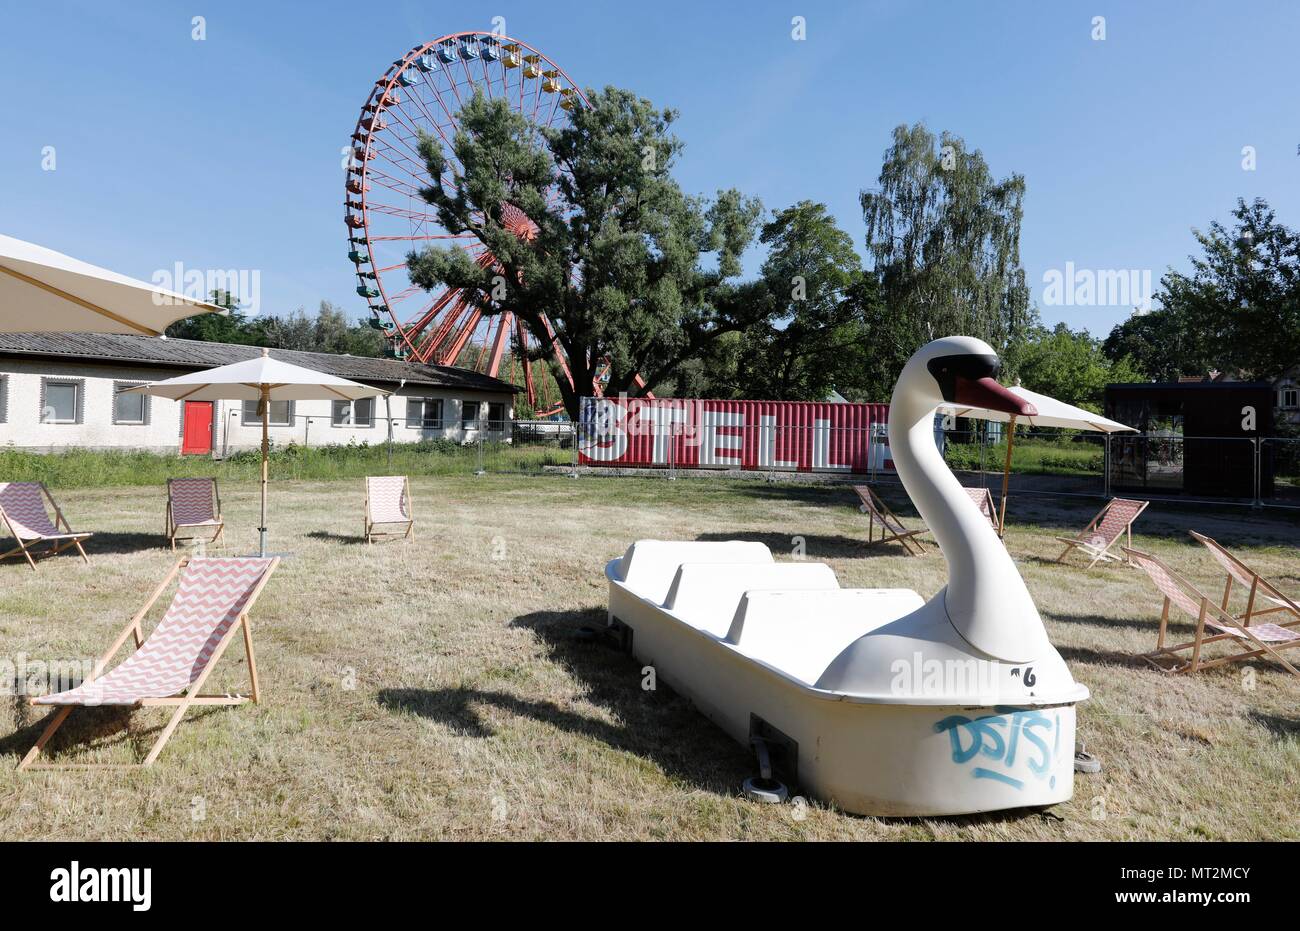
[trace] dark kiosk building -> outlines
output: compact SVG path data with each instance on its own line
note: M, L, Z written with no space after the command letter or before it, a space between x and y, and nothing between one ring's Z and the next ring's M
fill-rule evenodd
M1259 495L1267 497L1273 493L1273 470L1269 445L1255 442L1273 435L1274 390L1268 383L1221 381L1110 384L1105 389L1105 415L1137 429L1143 436L1114 435L1111 439L1109 467L1111 488L1118 490L1209 497L1254 498L1257 448L1261 457Z

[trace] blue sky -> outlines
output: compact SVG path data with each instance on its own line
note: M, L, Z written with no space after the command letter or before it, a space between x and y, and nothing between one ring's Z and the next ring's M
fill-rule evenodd
M1129 308L1043 306L1043 275L1051 269L1150 269L1157 280L1168 266L1186 268L1194 228L1227 216L1238 196L1267 198L1287 225L1300 226L1300 97L1295 69L1300 39L1300 4L1277 2L817 2L489 3L387 2L77 2L0 0L0 230L142 278L171 267L260 269L262 309L280 313L327 298L363 315L347 253L340 156L371 83L405 49L451 31L491 28L493 16L505 16L507 32L543 50L582 85L619 84L682 112L676 130L687 144L677 175L688 191L706 193L734 185L776 209L805 198L825 202L864 251L858 191L874 184L893 126L917 120L955 132L984 153L996 175L1022 172L1027 184L1022 242L1023 261L1043 318L1105 334ZM190 38L195 14L206 17L206 40ZM791 39L791 18L806 19L806 41ZM1255 147L1256 170L1242 170L1243 146ZM1092 39L1096 16L1105 16L1106 39ZM46 146L54 146L56 170L42 170Z

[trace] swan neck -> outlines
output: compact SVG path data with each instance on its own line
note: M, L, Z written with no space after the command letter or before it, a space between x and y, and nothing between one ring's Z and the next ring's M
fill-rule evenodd
M972 502L938 450L934 436L934 418L938 404L905 389L905 379L900 379L892 400L888 428L892 460L908 495L933 535L947 563L948 584L939 597L953 627L968 643L991 657L1018 662L1032 658L1051 648L1036 608L1016 566L989 520Z

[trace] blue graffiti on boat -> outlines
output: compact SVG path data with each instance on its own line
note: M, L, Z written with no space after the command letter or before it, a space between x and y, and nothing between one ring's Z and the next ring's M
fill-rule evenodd
M1049 786L1054 787L1053 763L1059 753L1060 735L1059 712L1053 711L1049 714L1039 709L996 707L994 713L973 718L962 715L951 715L935 723L935 732L949 734L953 763L963 765L974 761L984 764L972 767L973 778L998 781L1018 789L1024 789L1025 780L1017 775L1017 760L1022 759L1033 778L1049 780Z

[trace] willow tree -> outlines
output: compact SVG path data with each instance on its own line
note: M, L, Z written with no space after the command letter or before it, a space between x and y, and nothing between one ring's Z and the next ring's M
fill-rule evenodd
M878 186L859 195L865 223L868 261L879 277L884 312L874 322L873 341L884 365L895 376L912 352L931 338L953 334L977 336L1014 361L1014 350L1034 321L1019 249L1024 180L1018 173L996 181L979 150L969 151L961 138L945 131L938 138L921 123L896 127L879 175Z
M739 285L740 257L756 233L762 206L730 190L710 201L685 195L670 172L683 144L669 130L676 115L622 89L589 92L591 107L576 110L565 128L539 128L503 101L477 94L463 105L450 147L459 167L453 172L442 142L426 133L418 146L431 178L444 180L421 191L447 233L471 235L495 257L495 264L480 267L465 250L434 247L407 256L412 281L423 288L461 288L486 316L513 310L537 344L514 350L549 360L557 347L567 361L573 380L557 379L567 411L576 418L580 397L593 394L605 369L604 393L635 395L668 378L680 364L703 353L724 334L745 329L765 310L752 296L755 285Z

